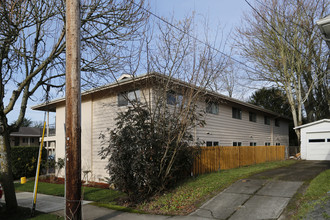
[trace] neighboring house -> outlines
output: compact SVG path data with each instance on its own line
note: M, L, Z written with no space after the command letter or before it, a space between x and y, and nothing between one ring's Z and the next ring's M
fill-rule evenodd
M205 119L206 124L203 128L198 126L191 132L195 140L204 141L205 146L232 146L283 145L288 146L289 142L288 127L289 119L273 112L248 103L244 102L210 91L204 90L197 104L199 108L206 112ZM82 93L81 114L81 138L82 171L91 170L93 181L101 181L104 177L108 176L105 169L108 160L101 160L99 154L101 146L100 134L108 128L114 128L115 124L115 119L118 112L126 110L130 103L123 96L124 93L129 99L138 99L139 101L154 102L157 91L165 90L160 83L169 77L156 73L149 74L132 78L128 75L124 75L118 79L118 82L87 91ZM48 137L45 141L53 141L56 145L56 158L65 158L65 132L64 128L65 118L65 99L62 98L32 107L33 110L51 111L56 113L56 135L52 137ZM180 80L172 79L171 84L172 88L198 88ZM170 105L174 104L175 100L182 98L171 89L167 95L167 104Z
M13 132L10 134L11 138L11 146L39 146L39 140L42 135L42 131L40 128L28 127L20 127L18 132Z
M330 160L330 119L324 119L310 123L293 128L296 129L300 129L301 137L301 159L312 160Z

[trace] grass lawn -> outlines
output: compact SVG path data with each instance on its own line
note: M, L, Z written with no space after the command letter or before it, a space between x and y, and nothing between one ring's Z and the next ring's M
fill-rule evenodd
M94 205L122 211L145 213L153 213L169 215L185 215L195 210L203 202L220 192L234 182L242 178L246 178L251 175L259 172L284 166L291 165L297 161L289 160L287 161L283 161L271 162L244 167L201 175L197 177L191 178L183 182L175 188L161 195L154 196L149 202L146 202L137 206L139 211L116 205L116 199L126 197L126 194L113 190L88 187L83 187L82 190L84 193L84 199L86 200L95 201ZM38 186L38 193L62 196L64 195L64 186L60 184L53 184L40 182ZM19 184L15 184L16 191L33 191L34 182L30 181L23 185Z
M297 161L287 160L289 161L283 161L271 162L260 164L239 168L201 175L195 178L192 178L186 181L171 191L162 195L154 197L150 202L142 204L138 208L146 212L152 213L174 215L184 215L193 211L201 205L205 201L220 192L234 182L240 179L245 178L253 174L278 167L290 165Z
M90 187L82 187L83 197L83 199L100 203L114 203L115 200L121 197L125 197L125 194L118 191L113 190L109 189L105 189ZM38 184L38 193L59 196L64 196L64 185L62 184L56 184L40 182ZM34 181L29 181L25 184L15 183L15 188L17 192L24 191L29 192L33 192L34 185Z
M330 190L330 169L329 169L325 171L324 171L311 181L306 191L306 193L299 198L300 202L300 206L298 208L297 213L294 217L294 218L299 219L301 219L306 216L308 212L312 211L316 205L321 205L325 203L326 201L330 199L328 193ZM324 219L330 219L330 216L326 216L328 217Z

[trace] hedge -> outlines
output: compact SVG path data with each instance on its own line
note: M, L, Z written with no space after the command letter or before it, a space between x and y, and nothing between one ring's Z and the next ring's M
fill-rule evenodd
M12 148L11 154L12 158L12 165L13 175L14 179L18 179L21 177L31 177L35 176L36 172L37 162L38 160L39 146L16 146ZM45 170L45 163L47 159L47 152L45 148L43 148L42 155L42 161L41 170Z

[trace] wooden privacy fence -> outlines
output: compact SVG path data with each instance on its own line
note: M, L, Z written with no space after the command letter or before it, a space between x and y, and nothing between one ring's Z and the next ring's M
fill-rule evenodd
M218 147L200 147L201 151L199 155L197 155L194 161L193 168L193 175L203 174L215 171L229 169L255 164L263 163L269 161L285 160L285 146L226 146Z

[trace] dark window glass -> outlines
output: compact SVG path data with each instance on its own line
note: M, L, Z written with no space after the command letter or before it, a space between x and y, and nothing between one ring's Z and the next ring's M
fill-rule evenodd
M119 108L121 106L126 106L128 105L128 101L127 92L123 93L118 94L118 104Z
M269 125L270 125L270 118L266 116L264 116L264 124Z
M276 146L280 146L281 144L280 143L276 143Z
M238 119L242 119L242 113L241 109L235 108L233 106L232 111L232 117Z
M213 141L213 146L219 146L219 142L215 141L214 143Z
M217 103L208 101L206 104L206 112L209 113L214 114L218 114L219 112L219 105Z
M327 142L330 142L330 139L327 139Z
M275 119L275 126L280 127L280 120L279 119Z
M15 137L15 144L14 142L15 146L19 146L20 142L20 141L19 137Z
M207 141L206 144L206 146L212 146L212 141Z
M233 142L233 146L242 146L242 143L240 142Z
M249 112L249 121L254 122L258 121L257 120L257 116L256 113L252 112Z
M256 142L250 142L250 146L256 146Z
M171 105L175 105L176 103L176 97L174 92L168 92L167 95L167 104Z
M34 138L31 138L31 143L34 143Z
M265 142L265 146L270 146L270 142Z
M309 139L310 144L311 143L320 142L325 142L325 139Z

